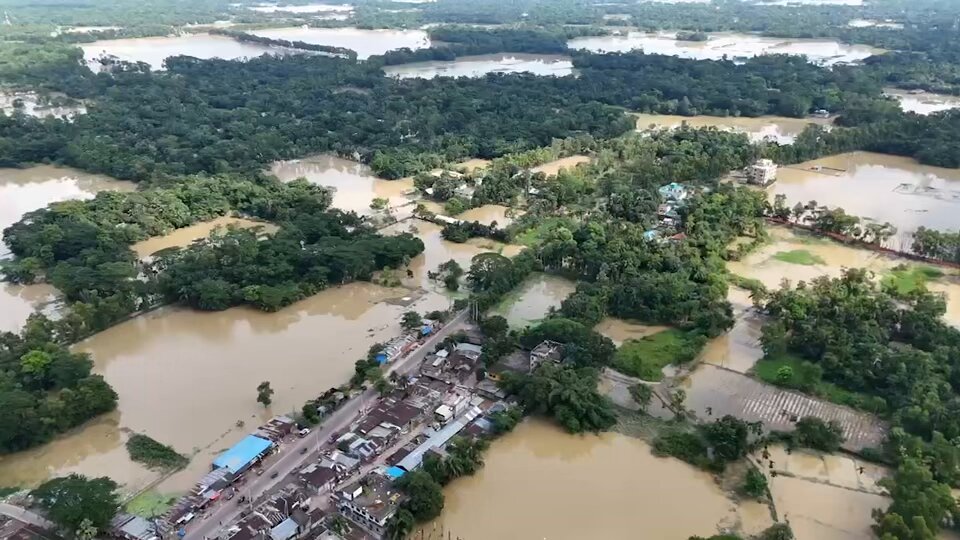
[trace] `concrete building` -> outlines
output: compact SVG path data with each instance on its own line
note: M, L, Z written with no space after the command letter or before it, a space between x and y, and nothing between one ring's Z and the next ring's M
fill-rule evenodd
M683 185L675 182L660 187L658 190L662 200L666 202L671 202L678 203L682 202L688 198L690 194L689 190Z
M767 159L761 159L749 166L745 172L749 183L762 186L766 186L772 184L776 179L778 166L771 160Z
M376 535L383 535L386 530L386 524L397 511L405 498L400 491L392 487L392 482L389 478L376 474L369 474L357 482L352 484L335 494L339 510L343 515Z
M563 345L555 341L545 340L536 346L530 353L530 370L531 372L544 362L560 363L563 359Z

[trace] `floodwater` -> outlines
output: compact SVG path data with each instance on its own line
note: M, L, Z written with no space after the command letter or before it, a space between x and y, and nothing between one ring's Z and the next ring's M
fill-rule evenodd
M454 537L467 538L578 540L585 538L621 539L646 538L679 539L694 535L709 536L717 532L717 525L736 522L736 507L723 493L710 475L674 459L657 458L651 454L649 445L640 440L615 433L575 436L569 435L542 421L526 421L509 434L494 442L484 456L486 466L473 476L457 479L444 489L445 505L440 518L425 527L426 531L436 530L432 537L439 538L441 526Z
M10 117L18 111L28 116L35 117L53 117L70 119L79 114L84 114L87 110L82 104L63 106L49 106L42 103L37 93L33 92L16 92L12 93L0 93L0 109Z
M384 198L388 200L391 207L409 202L403 193L413 188L412 178L397 180L387 180L376 177L370 168L363 164L329 155L318 155L298 160L278 161L271 165L270 172L283 181L289 181L302 177L315 184L335 189L332 206L347 211L354 211L360 214L371 214L369 206L373 198Z
M763 322L762 317L752 309L752 302L747 291L734 287L730 287L728 295L728 299L733 306L736 319L733 327L726 333L709 341L699 355L700 361L744 373L750 370L764 355L759 342Z
M573 65L570 56L554 55L541 55L513 53L457 57L455 61L434 61L403 64L385 67L384 71L388 76L400 78L420 78L431 79L437 77L480 77L489 73L530 73L542 76L563 76L573 74Z
M903 29L903 24L894 22L889 20L881 21L866 19L854 19L848 22L848 26L854 28L866 28L871 27L876 28Z
M264 45L239 41L225 36L198 33L178 36L101 40L81 45L86 61L92 66L97 66L96 59L105 54L115 56L121 60L131 62L145 62L155 70L164 69L163 64L165 59L172 56L183 55L204 59L218 58L228 60L232 60L258 57L264 54L285 55L285 50Z
M576 284L568 279L553 275L541 273L537 273L529 278L515 291L510 294L499 304L492 309L492 313L503 316L512 328L521 328L535 324L548 315L551 308L559 308L563 300L573 293L576 288Z
M197 240L208 238L215 229L233 226L244 228L262 227L265 232L273 232L277 230L277 225L240 218L224 216L215 219L175 230L168 234L151 238L134 244L132 248L137 254L139 258L143 259L165 249L176 247L185 247Z
M952 109L960 107L960 96L922 92L920 93L912 93L907 91L895 89L885 89L883 94L894 98L899 101L901 107L904 111L916 113L922 115L929 115L938 112Z
M489 204L469 209L456 217L462 220L471 222L475 221L487 225L495 223L501 228L508 226L513 222L513 218L506 216L511 208L501 205Z
M343 13L353 11L353 6L344 4L340 5L328 4L306 4L304 5L263 5L250 7L247 9L263 13L273 13L278 12L302 14L311 13Z
M859 492L784 476L778 476L770 481L769 487L780 518L789 522L797 540L857 540L875 538L871 529L874 522L871 512L876 508L886 508L890 502L888 498L881 495Z
M82 172L74 169L45 165L40 165L22 169L0 169L0 231L18 221L28 212L42 208L53 202L75 199L89 199L102 190L132 191L135 187L134 183L121 181L104 176ZM36 310L50 307L56 298L56 291L48 285L19 286L0 282L0 331L16 331L20 329L28 316ZM9 255L5 245L0 243L0 259Z
M942 230L955 230L960 223L957 212L960 208L960 170L922 165L910 158L866 152L852 152L779 168L776 182L768 188L771 202L778 193L786 195L788 205L812 201L832 208L841 207L849 214L893 224L901 235L911 233L920 226Z
M313 44L342 47L356 51L359 59L365 59L374 55L380 55L390 50L405 48L415 49L426 48L430 46L430 41L426 32L421 30L367 30L355 28L329 28L287 27L251 31L251 33L263 37L295 41L301 41Z
M591 161L590 156L580 155L575 155L556 160L531 168L531 172L536 173L542 173L548 176L552 176L557 174L564 169L572 169L582 163L587 163Z
M568 47L575 49L584 49L594 52L625 52L638 49L650 54L664 54L685 58L719 60L725 58L732 60L741 60L764 54L783 54L806 55L811 62L826 65L856 62L885 51L870 46L846 44L827 39L797 39L775 38L743 33L711 33L707 41L700 42L676 40L676 32L629 32L622 35L580 37L569 40Z
M628 340L638 340L667 329L667 326L652 326L616 318L612 317L606 317L594 327L594 330L602 335L611 339L618 347Z
M651 128L662 128L673 129L685 124L693 128L714 127L723 130L744 133L754 142L766 140L771 140L781 144L788 144L793 143L798 135L811 124L829 126L832 121L828 119L816 118L807 118L803 119L773 116L764 116L752 118L746 117L726 117L698 116L688 117L675 115L635 114L637 120L636 124L638 130L645 130Z

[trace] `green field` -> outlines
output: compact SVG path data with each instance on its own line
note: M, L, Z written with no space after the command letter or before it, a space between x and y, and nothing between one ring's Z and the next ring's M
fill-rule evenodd
M176 500L176 496L161 494L151 490L144 493L136 497L126 504L126 510L130 513L146 518L158 517L164 514Z
M666 366L672 364L681 364L689 361L696 357L707 341L701 335L676 329L668 329L639 340L628 340L619 348L614 358L613 367L624 374L637 377L649 381L660 381L663 376L662 369Z
M935 280L943 276L944 272L938 268L927 266L908 266L904 265L896 268L883 278L883 285L894 289L896 293L902 295L907 294L919 288L923 288L928 281Z
M764 358L755 364L751 372L761 380L770 384L799 391L825 399L832 402L874 412L883 412L886 407L873 397L844 389L832 383L822 380L822 370L812 363L790 354ZM781 368L789 368L790 377L782 380L779 376Z
M825 262L822 258L806 250L800 249L788 251L779 252L774 255L773 258L780 261L792 264L803 265L807 266L820 265L824 264Z

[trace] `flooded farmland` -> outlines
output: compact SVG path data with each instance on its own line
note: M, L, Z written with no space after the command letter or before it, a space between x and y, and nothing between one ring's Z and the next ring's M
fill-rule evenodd
M551 308L559 308L563 300L573 293L576 288L576 284L570 280L557 276L541 273L537 273L530 277L491 311L492 314L503 316L512 328L521 328L535 324L547 316Z
M390 50L402 48L418 49L430 47L430 41L425 31L419 30L369 30L354 28L332 28L286 27L250 31L252 34L268 38L295 41L301 41L312 44L343 47L356 51L359 59L365 59L374 55L380 55Z
M816 118L808 118L804 119L772 116L764 116L752 118L744 117L727 117L697 116L689 117L673 115L641 114L635 114L637 130L643 130L654 128L662 128L673 129L685 124L692 128L715 127L719 129L747 134L751 141L757 142L765 140L772 140L780 144L791 144L801 132L811 124L829 126L832 121L828 119Z
M228 60L259 57L264 54L284 54L284 50L260 44L242 42L225 36L198 33L178 36L102 40L83 44L84 57L90 65L96 67L96 59L104 55L114 56L123 61L132 62L145 62L155 70L163 69L163 61L170 56L184 55L204 59L218 58Z
M565 76L573 73L573 63L569 56L509 53L460 57L453 61L439 61L412 63L391 66L387 66L383 69L388 76L400 78L420 78L431 79L437 77L480 77L489 73L530 73L542 76Z
M298 160L279 161L272 164L270 172L283 181L290 181L302 177L315 184L334 189L332 206L347 211L354 211L360 214L370 214L369 205L374 198L386 198L392 206L409 202L402 192L413 188L412 178L397 180L387 180L376 177L370 168L363 164L329 155L318 155Z
M897 227L899 235L902 239L920 226L943 230L956 229L960 221L956 215L960 205L960 170L922 165L910 158L865 152L852 152L779 168L776 182L768 189L771 201L778 194L785 195L790 206L812 200L832 208L839 207L851 214L879 222L889 222Z
M901 108L907 112L913 112L922 115L929 115L938 112L956 108L960 108L960 96L922 92L917 93L894 89L885 89L883 94L895 98L899 103Z
M573 49L583 49L593 52L625 52L639 49L650 54L662 54L694 59L728 60L742 60L765 54L782 54L805 55L811 62L826 65L856 62L885 51L864 45L853 45L827 39L793 39L765 37L753 34L733 33L710 33L707 41L684 41L676 39L676 32L631 32L621 35L582 37L570 40L567 45Z
M441 526L454 537L472 538L572 540L586 538L622 539L637 538L641 530L644 538L680 539L695 535L711 536L720 524L731 526L737 521L736 505L724 495L711 476L677 460L653 457L646 442L615 433L575 436L569 435L544 422L528 421L517 427L515 431L494 442L485 455L485 467L474 476L457 479L444 489L445 507L439 519L425 528L439 530ZM589 501L590 511L584 512L584 501Z
M0 231L18 221L28 212L42 208L53 202L75 199L87 199L104 190L130 191L136 188L133 183L116 180L105 176L87 173L69 168L40 165L22 169L0 169ZM16 331L21 328L28 315L37 309L51 307L56 298L56 291L48 285L35 285L23 286L0 282L0 331ZM0 243L0 260L9 254L5 244Z

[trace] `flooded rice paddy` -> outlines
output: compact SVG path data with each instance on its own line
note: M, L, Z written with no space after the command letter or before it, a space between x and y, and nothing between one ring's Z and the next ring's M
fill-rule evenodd
M81 45L84 52L84 57L94 70L97 65L96 60L104 55L114 56L123 61L132 62L145 62L155 70L163 69L164 60L170 56L184 55L204 59L218 58L228 60L259 57L264 54L285 54L283 49L252 43L246 43L224 36L198 33L175 36L106 40L96 41Z
M459 57L453 61L438 61L411 63L385 67L384 71L388 76L400 78L420 78L431 79L437 77L480 77L490 73L530 73L542 76L563 76L572 74L574 70L571 57L559 55L543 55L512 53L506 54L497 54Z
M51 203L64 200L92 198L97 192L105 190L132 191L136 187L133 183L116 180L105 176L86 173L74 169L44 165L21 169L0 169L0 231L20 220L24 214L44 207ZM39 308L50 315L56 298L56 290L47 285L35 285L23 286L0 282L0 331L18 331L31 313ZM0 243L0 259L9 255L5 244Z
M883 94L894 98L899 102L902 109L907 112L913 112L922 115L929 115L938 112L953 109L960 107L960 96L922 92L916 93L895 89L885 89Z
M901 241L920 226L942 230L955 230L960 224L960 170L922 165L910 158L866 152L852 152L779 168L776 182L768 189L771 201L778 194L785 195L789 205L814 201L832 208L840 207L850 214L880 222L889 222L897 227Z
M742 60L765 54L782 54L805 55L812 62L824 65L857 62L884 51L870 46L846 44L827 39L797 39L775 38L743 33L710 33L707 41L684 41L676 39L676 32L643 32L631 31L621 35L583 37L570 40L568 46L574 49L583 49L593 52L624 52L642 49L645 53L670 55L685 58L718 60L723 59Z
M250 33L263 37L294 41L302 41L307 43L348 48L357 52L359 59L365 59L374 55L380 55L390 50L402 48L418 49L430 47L430 41L426 32L421 30L369 30L354 28L331 28L287 27L269 29L255 30Z
M766 140L771 140L781 144L791 144L801 132L811 124L828 126L833 122L829 119L815 118L807 118L803 119L773 116L764 116L752 118L744 117L726 117L698 116L688 117L675 115L635 114L637 130L641 130L664 128L673 129L685 124L692 128L713 127L723 130L744 133L754 142Z
M485 455L485 467L474 476L457 479L444 489L445 507L439 519L425 528L438 538L440 528L462 538L534 539L545 538L556 540L591 538L617 539L638 538L686 538L692 535L711 536L720 524L731 525L737 521L735 504L724 495L711 476L677 460L653 457L646 442L615 433L573 436L543 422L527 421L517 427L515 431L494 442Z
M503 316L512 328L521 328L535 324L547 316L552 308L559 308L563 300L573 293L577 284L567 279L554 275L538 273L529 278L491 310L491 314Z

